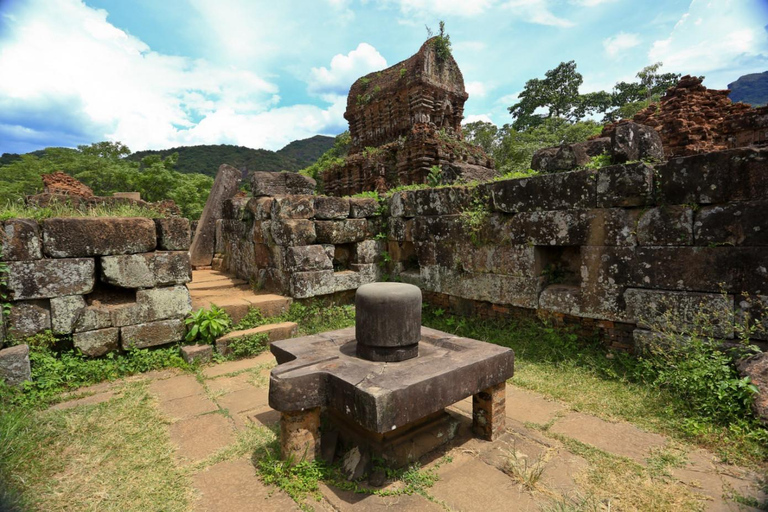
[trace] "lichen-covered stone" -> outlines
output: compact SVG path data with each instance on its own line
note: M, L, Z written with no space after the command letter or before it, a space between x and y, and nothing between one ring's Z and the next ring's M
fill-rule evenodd
M494 210L510 213L543 210L553 210L594 208L596 200L596 174L590 170L585 170L536 176L529 178L504 180L480 186L481 191L487 191L492 194Z
M737 366L741 376L750 378L751 383L758 388L758 392L752 405L756 416L762 421L764 425L768 426L768 353L762 353L754 355L739 362Z
M61 259L57 260L44 259L40 260L8 262L8 283L7 288L13 300L48 298L66 295L74 295L87 294L92 291L95 281L95 263L93 259Z
M0 350L0 381L4 381L8 386L18 386L26 381L31 380L31 368L29 356L29 346L25 344L11 347Z
M704 207L696 211L694 227L694 238L696 245L730 245L763 246L768 245L768 201L751 201Z
M272 220L270 226L270 232L275 244L283 246L295 246L310 245L314 243L317 239L315 222L307 219L285 219L281 220Z
M588 210L554 210L553 211L529 212L523 212L513 216L507 226L505 234L513 244L553 245L582 245L588 240L591 217Z
M580 316L581 294L581 290L578 286L555 284L546 287L539 296L538 304L538 308L542 310L570 315L576 316Z
M734 334L734 298L728 295L629 288L624 293L626 305L627 318L637 323L637 327L664 332L682 332L718 338L732 338Z
M23 338L51 329L51 323L50 306L48 300L32 300L28 301L20 301L14 302L8 315L9 323L8 334L17 338Z
M192 243L190 247L190 261L193 266L206 266L211 264L213 258L215 247L216 221L223 218L224 201L234 196L237 192L242 175L241 171L224 163L219 168L207 201L197 225Z
M320 219L344 219L348 217L350 212L350 204L348 199L344 198L328 196L316 196L314 199L315 218Z
M102 329L76 333L73 336L73 345L77 348L84 354L91 357L99 357L111 352L116 351L119 347L120 329L116 328L105 328Z
M186 286L177 286L137 290L136 295L136 303L127 305L113 309L111 315L112 325L117 326L123 326L149 322L160 320L185 317L192 309L190 293Z
M31 260L42 258L42 242L39 224L35 220L29 219L11 219L4 222L1 240L2 244L2 250L0 257L6 261Z
M251 198L243 195L237 194L234 196L223 201L222 215L224 219L242 221L252 220L252 212L246 207Z
M210 345L189 345L181 347L181 353L183 360L189 364L196 362L201 363L206 363L211 361L213 354L213 347Z
M535 170L545 172L568 171L577 167L576 155L573 149L570 145L565 144L558 147L545 148L537 151L532 155L531 168Z
M649 209L640 216L637 225L637 240L640 245L653 246L676 245L693 245L693 211L690 207L680 206L662 206Z
M348 219L337 221L316 221L315 226L318 243L339 244L358 242L366 239L368 226L366 219Z
M81 332L90 331L112 327L111 313L110 309L105 306L95 304L86 307L81 310L74 326L74 332Z
M289 290L291 297L298 299L330 294L335 292L334 281L334 272L331 270L322 270L320 271L296 272L290 275Z
M414 222L413 229L413 240L439 242L445 240L451 240L455 241L464 239L465 234L459 215L451 216L417 217Z
M70 296L55 297L50 300L51 318L51 324L53 332L59 334L67 334L73 332L75 323L80 314L80 311L86 307L86 302L82 295L72 295Z
M274 199L271 197L261 196L263 197L255 197L250 199L246 206L250 211L255 221L271 219L271 212Z
M265 196L292 195L312 195L316 187L316 181L311 178L292 172L262 172L260 171L251 173L251 189L254 197Z
M301 272L319 270L333 270L332 258L329 257L325 249L322 245L309 245L305 246L287 247L285 254L285 265L284 270L291 272Z
M191 281L191 268L188 254L184 252L153 252L155 253L101 257L101 280L110 284L125 288L151 288L157 286L165 286L185 283Z
M465 272L480 273L490 273L522 277L535 275L535 247L528 245L496 246L486 245L477 247L470 243L465 243L457 246L457 253L461 267Z
M377 215L379 210L379 204L377 200L373 198L349 198L350 210L349 216L353 218L365 218Z
M191 234L190 223L188 219L180 217L171 217L167 218L162 218L154 219L156 227L158 249L166 251L188 251L191 243Z
M611 157L613 162L620 163L630 161L643 160L660 161L664 160L664 152L661 138L654 128L629 121L625 121L616 125L611 135Z
M297 195L291 195L289 196L277 196L273 198L271 215L273 219L309 219L313 217L315 213L314 206L314 196L308 195L299 196Z
M383 250L383 244L376 240L365 240L355 244L353 251L352 262L359 264L369 264L376 263Z
M458 214L467 209L472 205L473 196L471 190L466 187L443 187L409 191L404 192L412 196L413 207L415 214L420 216L447 215Z
M66 258L143 253L153 251L157 245L157 241L155 223L149 218L117 218L103 217L99 218L73 217L46 219L43 224L43 239L44 253L48 256L56 258Z
M640 206L650 204L653 200L653 185L654 169L646 163L639 162L631 164L613 165L599 169L597 176L596 202L597 208Z
M580 316L588 318L599 318L617 321L623 321L625 317L623 293L631 280L630 274L635 268L636 247L593 247L585 246L580 248L581 263L579 272L582 302Z
M122 327L120 330L121 334L121 344L124 349L135 348L144 348L182 341L186 331L184 321L180 319L172 319Z

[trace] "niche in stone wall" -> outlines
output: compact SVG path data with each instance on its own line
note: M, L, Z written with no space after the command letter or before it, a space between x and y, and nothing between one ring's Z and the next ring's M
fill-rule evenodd
M334 272L339 272L351 270L351 264L353 261L354 249L355 243L350 243L348 244L337 244L334 246L333 267Z
M136 289L123 288L100 281L96 281L95 286L92 292L84 297L88 306L101 307L105 307L109 308L122 306L136 302Z
M581 263L580 246L536 246L534 254L537 274L543 278L543 287L554 285L575 286L579 286L581 279L580 269Z

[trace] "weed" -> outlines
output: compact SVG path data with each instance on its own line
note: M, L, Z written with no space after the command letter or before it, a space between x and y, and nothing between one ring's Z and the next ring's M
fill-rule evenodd
M186 341L191 342L199 341L205 344L210 344L214 343L216 339L227 332L231 327L231 319L225 311L215 305L211 305L210 310L203 308L193 312L185 321L188 327L188 331L186 335Z
M521 484L526 490L534 490L543 473L544 467L543 461L540 457L531 463L526 455L518 452L514 448L508 452L508 459L503 471L511 476L514 480Z
M268 336L265 332L252 335L244 336L232 340L229 344L232 357L236 359L240 358L256 356L266 351L268 347Z
M57 217L132 217L159 218L168 215L148 207L127 204L102 204L79 206L74 206L68 202L57 202L45 207L30 206L22 202L8 202L0 208L0 221L18 218L26 218L40 221L45 219Z
M460 214L459 219L466 232L467 232L473 244L478 245L481 232L486 224L490 211L488 207L488 199L475 194L473 198L471 206L463 210Z
M598 169L612 165L610 154L604 152L602 154L592 157L587 163L583 165L583 168L590 169Z
M436 187L443 184L443 176L441 167L437 165L433 165L430 169L429 173L427 177L427 184L431 187Z

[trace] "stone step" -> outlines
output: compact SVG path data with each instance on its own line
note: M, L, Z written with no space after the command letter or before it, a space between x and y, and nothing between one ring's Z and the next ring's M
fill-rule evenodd
M193 293L192 300L193 310L204 308L209 308L212 303L225 310L232 319L235 324L241 321L251 308L258 309L264 317L276 316L281 314L289 309L292 299L274 294L264 294L258 295L251 293L244 293L238 290L232 290L230 294L201 297L196 297Z
M227 277L221 277L221 278L197 282L193 275L193 281L187 285L190 291L197 290L225 289L248 284L248 282L242 279Z
M281 323L263 325L255 328L244 330L231 332L224 336L216 340L216 350L222 355L228 355L228 348L230 343L236 339L252 335L266 333L270 343L277 341L295 337L298 331L298 324L291 322L283 322Z

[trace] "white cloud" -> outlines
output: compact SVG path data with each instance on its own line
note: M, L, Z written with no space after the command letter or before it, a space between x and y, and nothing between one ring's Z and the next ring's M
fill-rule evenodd
M640 44L640 39L638 35L631 33L620 32L617 34L607 38L603 41L603 46L607 54L611 57L615 57L627 50L635 47Z
M474 16L483 13L494 4L497 0L397 0L400 6L401 11L406 15L422 15L427 13L431 14L449 16Z
M463 119L462 124L465 125L471 123L480 121L494 124L489 114L480 114L478 115L471 115L467 116Z
M465 86L466 91L469 95L470 98L483 98L487 96L487 91L486 87L483 82L475 81L467 82Z
M309 90L314 94L340 96L346 96L352 83L361 76L387 67L386 59L372 46L366 43L360 43L356 49L351 51L347 54L338 54L333 57L330 64L330 69L325 67L313 68L310 74L311 78Z
M516 14L528 22L535 24L560 27L564 28L573 26L575 24L569 20L557 16L549 10L548 0L509 0L502 6Z
M615 2L617 0L570 0L570 3L586 7L595 7L603 4Z
M107 139L123 141L133 150L170 147L184 144L229 143L276 149L293 139L343 129L343 103L335 102L327 108L308 105L279 107L278 86L251 71L214 64L205 60L164 55L151 50L147 44L110 24L105 10L90 8L78 0L45 1L35 0L14 11L0 54L0 131L21 143L45 140L44 132L49 132L49 137L69 143L82 143Z
M757 3L749 1L720 0L716 1L692 0L688 11L680 19L674 27L668 38L655 41L649 52L649 62L663 61L666 70L688 74L699 74L714 75L716 79L708 82L710 87L722 87L727 84L728 78L733 79L744 73L764 70L768 62L768 45L763 24L767 21L754 13L759 13ZM727 73L719 74L722 70Z

